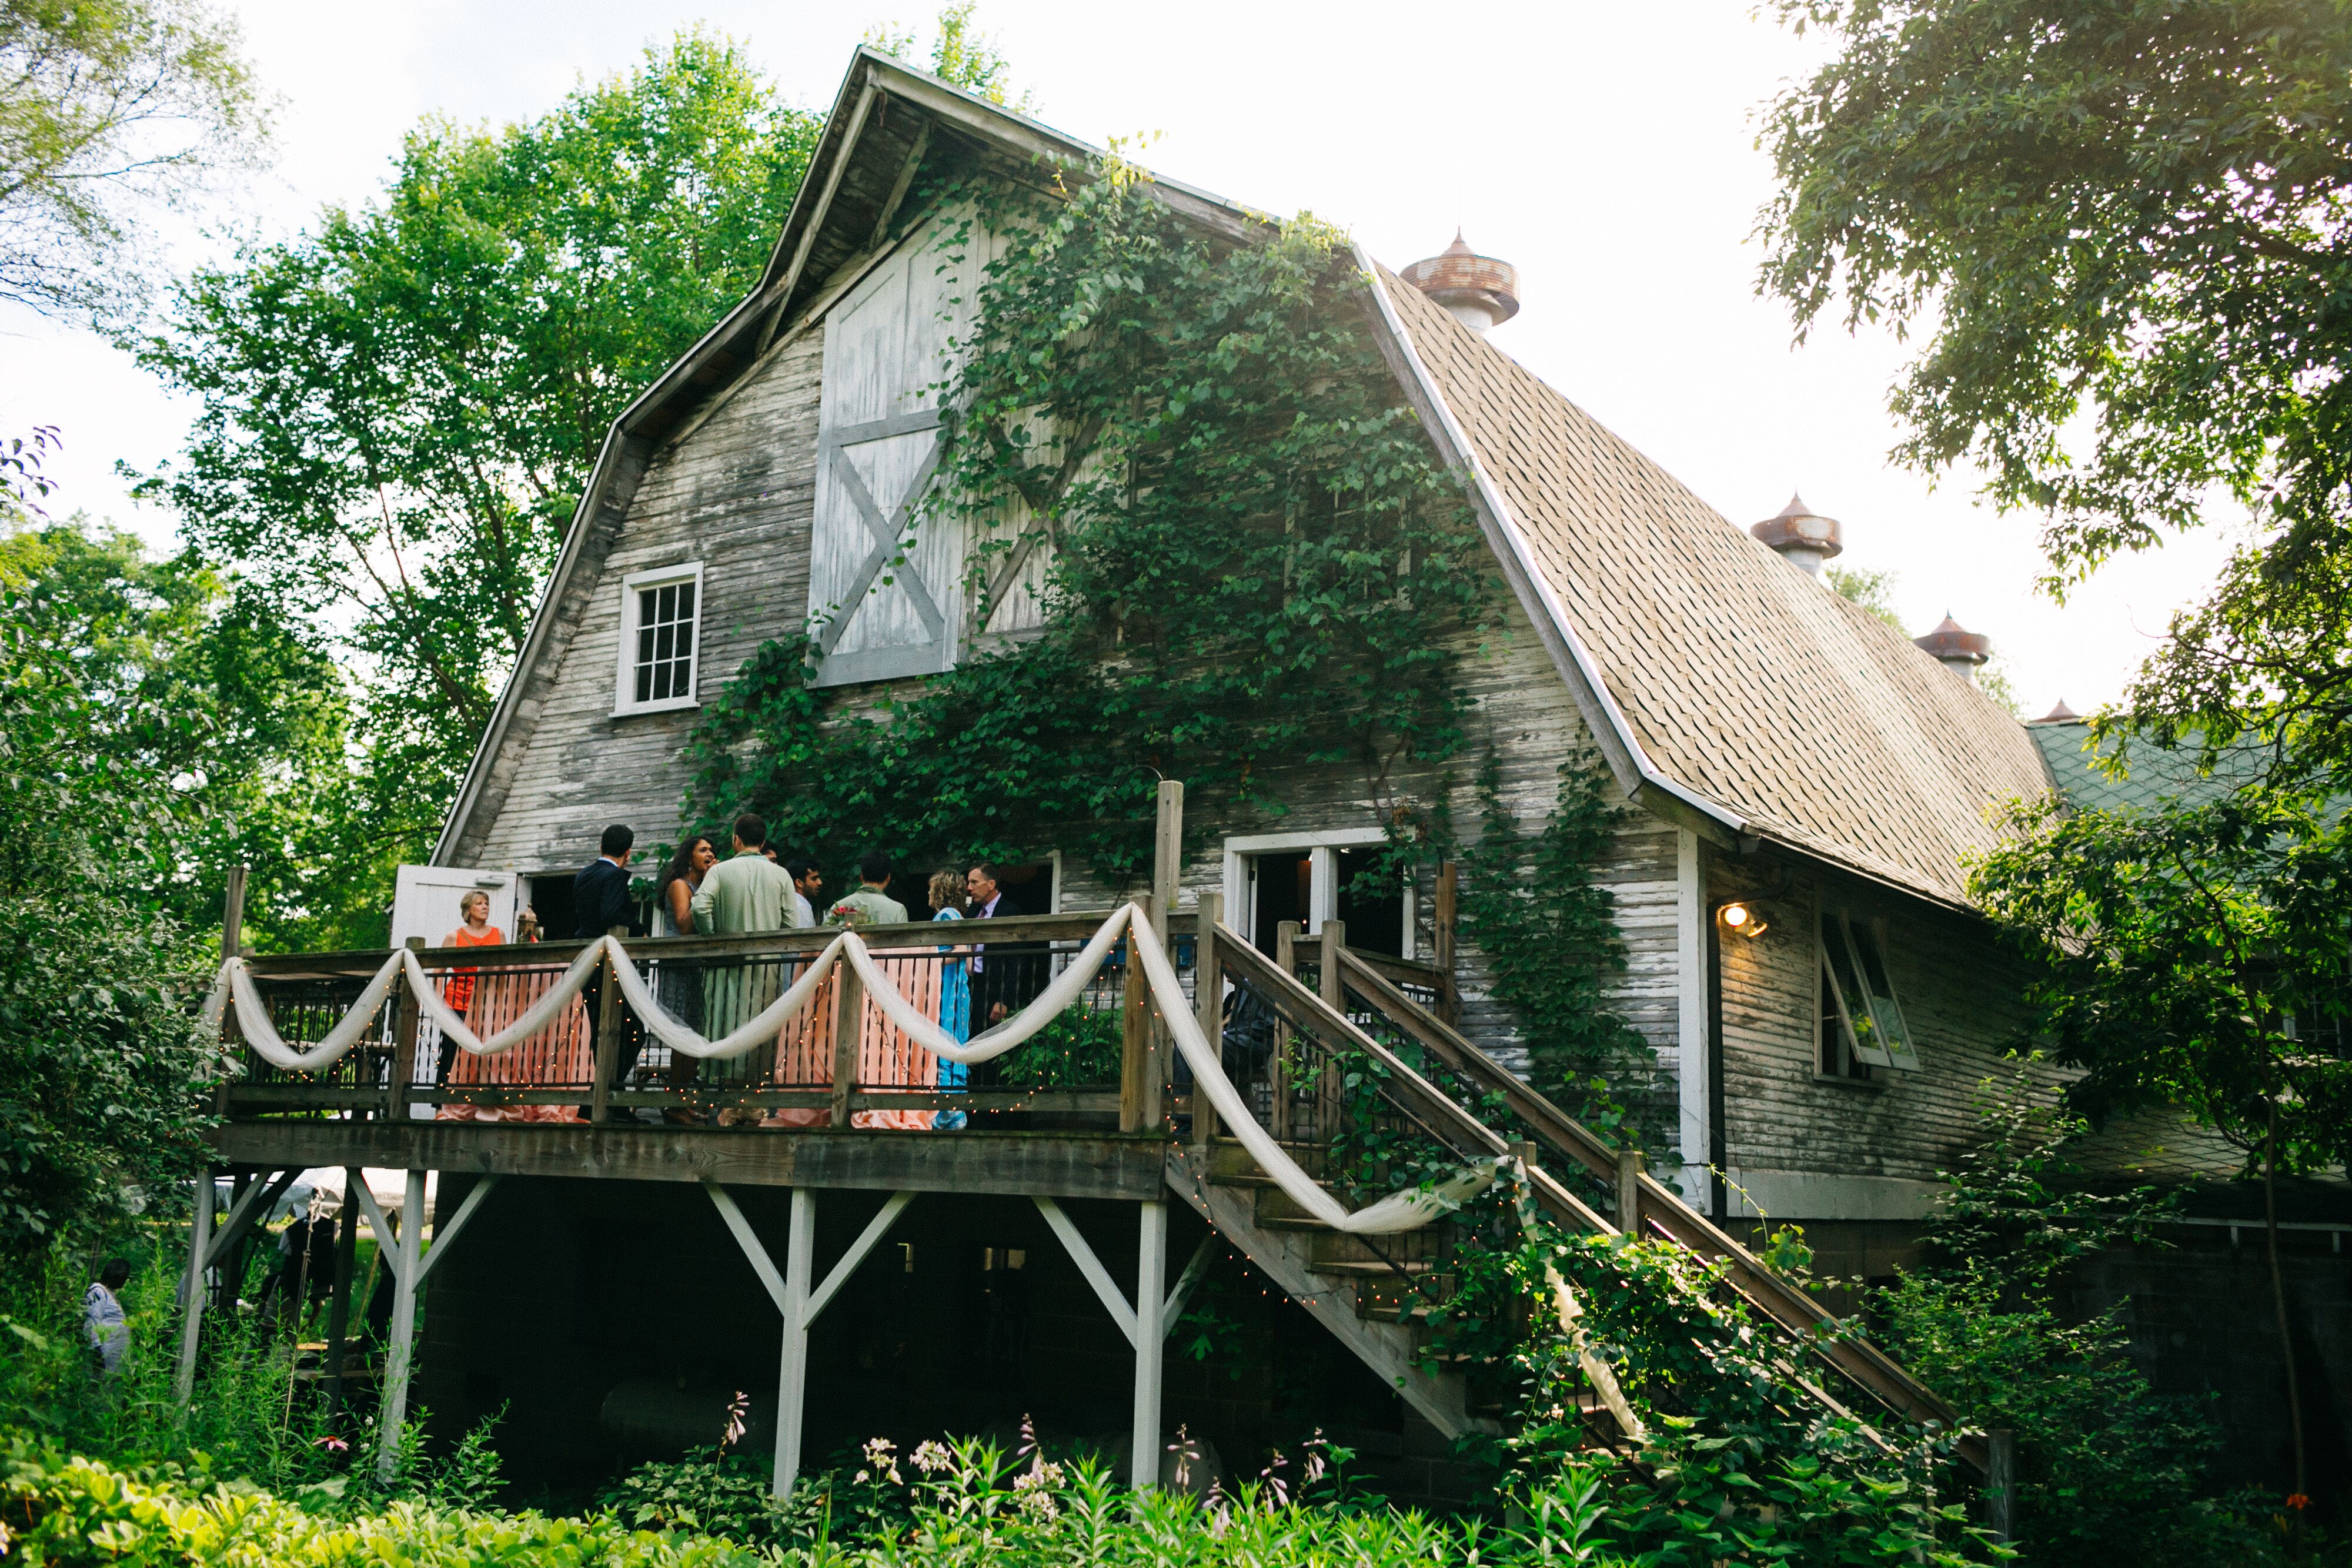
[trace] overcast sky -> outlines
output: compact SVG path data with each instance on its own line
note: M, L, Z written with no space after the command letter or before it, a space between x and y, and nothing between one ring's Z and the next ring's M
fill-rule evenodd
M1743 526L1778 511L1793 490L1845 525L1846 564L1894 570L1900 609L1916 633L1947 612L1994 638L2031 716L2062 697L2082 711L2114 696L2168 622L2210 579L2227 541L2210 533L2110 568L2062 608L2034 593L2036 520L1976 506L1965 475L1934 487L1885 458L1896 437L1884 402L1904 356L1891 338L1827 331L1799 350L1781 308L1755 297L1754 215L1772 191L1769 163L1753 147L1757 110L1817 49L1752 16L1748 3L1403 5L1213 0L1141 8L1065 0L983 0L981 16L1048 122L1084 138L1160 131L1145 160L1164 173L1280 214L1308 209L1349 229L1391 267L1436 252L1460 226L1475 247L1518 267L1524 312L1492 339ZM245 193L240 217L272 237L298 231L325 204L365 203L378 188L403 132L425 114L499 122L544 112L578 80L624 69L647 43L702 20L740 37L797 103L824 108L863 30L886 22L929 30L927 3L774 4L476 0L349 6L257 0L237 5L260 76L284 100L278 163ZM82 508L167 539L173 522L131 504L116 465L150 467L175 452L190 413L103 343L20 316L0 317L0 429L54 423L66 441L52 511Z

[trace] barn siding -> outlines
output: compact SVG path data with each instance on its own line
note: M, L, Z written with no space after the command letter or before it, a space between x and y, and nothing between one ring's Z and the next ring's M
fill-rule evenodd
M619 649L622 580L634 571L696 559L705 563L698 695L708 702L763 641L799 628L805 611L822 345L813 332L787 345L681 442L656 453L577 613L577 626L559 656L509 787L473 864L525 870L570 869L593 857L598 831L608 822L628 822L645 845L676 839L688 773L679 753L698 715L694 709L615 718L612 712Z

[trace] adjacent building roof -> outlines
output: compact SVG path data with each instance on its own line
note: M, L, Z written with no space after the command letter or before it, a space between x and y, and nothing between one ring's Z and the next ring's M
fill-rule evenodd
M2103 758L2114 756L2117 747L2095 748L2088 719L2072 716L2036 721L2026 727L2046 759L2057 789L2070 806L2105 810L2154 810L2172 801L2200 806L2220 800L2259 774L2262 758L2258 747L2238 746L2225 752L2210 773L2201 771L2195 747L2168 750L2146 743L2133 745L2125 755L2126 769L2120 777L2102 765Z

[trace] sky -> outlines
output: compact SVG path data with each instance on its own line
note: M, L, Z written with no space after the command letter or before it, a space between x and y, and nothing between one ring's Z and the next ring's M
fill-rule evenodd
M1819 58L1820 42L1790 37L1747 1L1484 4L1459 14L1421 5L1213 0L1147 7L1064 0L982 0L978 16L1046 122L1087 139L1159 132L1142 160L1161 172L1280 215L1307 210L1347 228L1391 267L1440 251L1455 235L1518 267L1523 312L1491 339L1742 526L1777 513L1793 492L1844 526L1845 564L1895 573L1895 602L1915 634L1947 614L1990 636L2030 717L2063 700L2083 712L2115 697L2179 607L2199 597L2231 540L2211 529L2107 568L2061 605L2036 593L2038 519L1979 506L1968 474L1930 481L1887 460L1899 434L1885 406L1907 351L1887 333L1822 329L1801 348L1784 308L1757 297L1756 214L1774 190L1769 160L1753 146L1761 105ZM276 163L236 193L235 221L268 239L298 234L327 205L365 204L382 185L403 133L427 114L496 124L544 113L578 82L625 69L647 45L700 22L737 37L798 104L826 108L862 33L887 23L929 35L929 0L762 4L500 0L323 6L299 0L234 4L260 77L281 99ZM20 313L0 315L0 429L56 424L64 441L50 511L86 510L165 542L173 519L131 500L122 470L151 471L176 453L193 412L103 341ZM216 252L217 242L184 233L169 241L181 266Z

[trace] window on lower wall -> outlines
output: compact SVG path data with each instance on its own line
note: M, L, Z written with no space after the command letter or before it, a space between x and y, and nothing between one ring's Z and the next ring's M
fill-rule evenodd
M624 579L616 715L662 711L696 706L695 686L699 647L698 628L702 565L699 561L631 574Z
M1885 923L1833 906L1821 910L1817 942L1822 988L1822 1071L1834 1077L1868 1077L1865 1066L1916 1070L1920 1064L1885 959L1886 945Z

